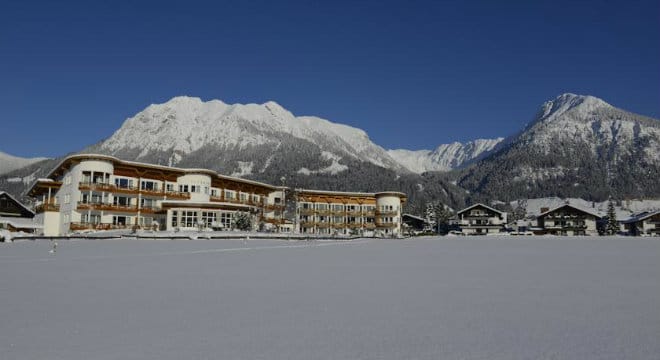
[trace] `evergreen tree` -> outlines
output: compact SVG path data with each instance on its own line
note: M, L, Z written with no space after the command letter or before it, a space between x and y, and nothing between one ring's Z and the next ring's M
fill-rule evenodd
M251 218L249 214L244 212L238 212L236 213L235 213L233 221L234 221L234 227L239 230L246 231L251 230L252 226L252 223Z
M610 199L608 203L606 233L609 235L613 235L618 233L619 229L619 227L618 223L616 219L616 214L614 204L611 198Z

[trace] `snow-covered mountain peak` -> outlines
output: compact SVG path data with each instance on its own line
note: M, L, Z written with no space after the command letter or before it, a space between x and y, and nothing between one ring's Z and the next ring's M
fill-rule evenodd
M47 159L43 157L31 158L24 158L11 155L0 151L0 175L13 171L32 164Z
M546 102L542 105L541 110L537 118L538 121L542 121L549 122L554 120L569 112L575 113L576 117L583 117L600 108L612 107L610 104L596 97L587 95L578 95L570 93L565 93L552 100Z
M416 173L421 173L429 171L449 171L484 156L491 151L504 139L500 137L495 139L478 139L464 143L456 142L440 145L434 150L420 150L414 151L402 149L387 151L391 156L409 170Z
M279 104L273 101L269 101L262 104L226 104L219 100L203 101L199 98L180 96L161 104L152 105L126 121L109 139L98 145L99 150L112 154L126 153L127 149L132 149L131 154L139 150L137 155L130 155L137 160L150 158L155 153L176 153L178 158L207 146L211 146L223 149L246 149L258 146L277 147L285 139L291 137L307 141L320 147L320 150L361 161L367 161L379 166L404 171L403 167L390 157L384 149L370 141L368 135L363 130L311 116L297 117Z

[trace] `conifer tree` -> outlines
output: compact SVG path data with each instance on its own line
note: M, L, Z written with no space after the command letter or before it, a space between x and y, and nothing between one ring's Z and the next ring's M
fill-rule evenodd
M616 214L614 204L611 198L610 198L608 203L607 216L607 222L606 231L608 235L612 235L617 234L619 230L619 226L617 221L616 218Z

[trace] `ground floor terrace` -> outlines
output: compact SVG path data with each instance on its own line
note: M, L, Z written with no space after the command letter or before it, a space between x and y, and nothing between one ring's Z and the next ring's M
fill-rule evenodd
M72 360L133 358L146 359L269 359L273 360L344 359L619 359L656 360L660 351L660 311L660 240L652 238L588 237L509 238L505 237L434 237L402 240L304 241L252 240L165 241L143 240L59 240L56 254L49 254L53 244L48 240L22 241L0 245L0 359L65 359Z

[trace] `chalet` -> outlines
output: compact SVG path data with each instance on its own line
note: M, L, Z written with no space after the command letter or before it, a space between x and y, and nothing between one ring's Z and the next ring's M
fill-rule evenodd
M585 209L569 204L565 204L552 209L542 209L542 213L537 218L537 225L541 230L545 234L569 236L576 235L598 235L597 224L603 217L594 210Z
M402 221L405 226L411 231L416 232L428 231L432 231L430 222L425 219L421 217L416 216L409 214L402 214Z
M657 211L643 212L621 222L626 233L633 236L646 235L660 236L660 210Z
M0 191L0 228L13 232L19 231L33 233L38 231L43 227L34 221L35 213L28 208L9 194L3 191Z
M507 223L507 213L503 212L480 203L478 203L457 212L456 216L453 223L459 227L464 234L469 235L481 235L499 233L505 231L505 227Z

